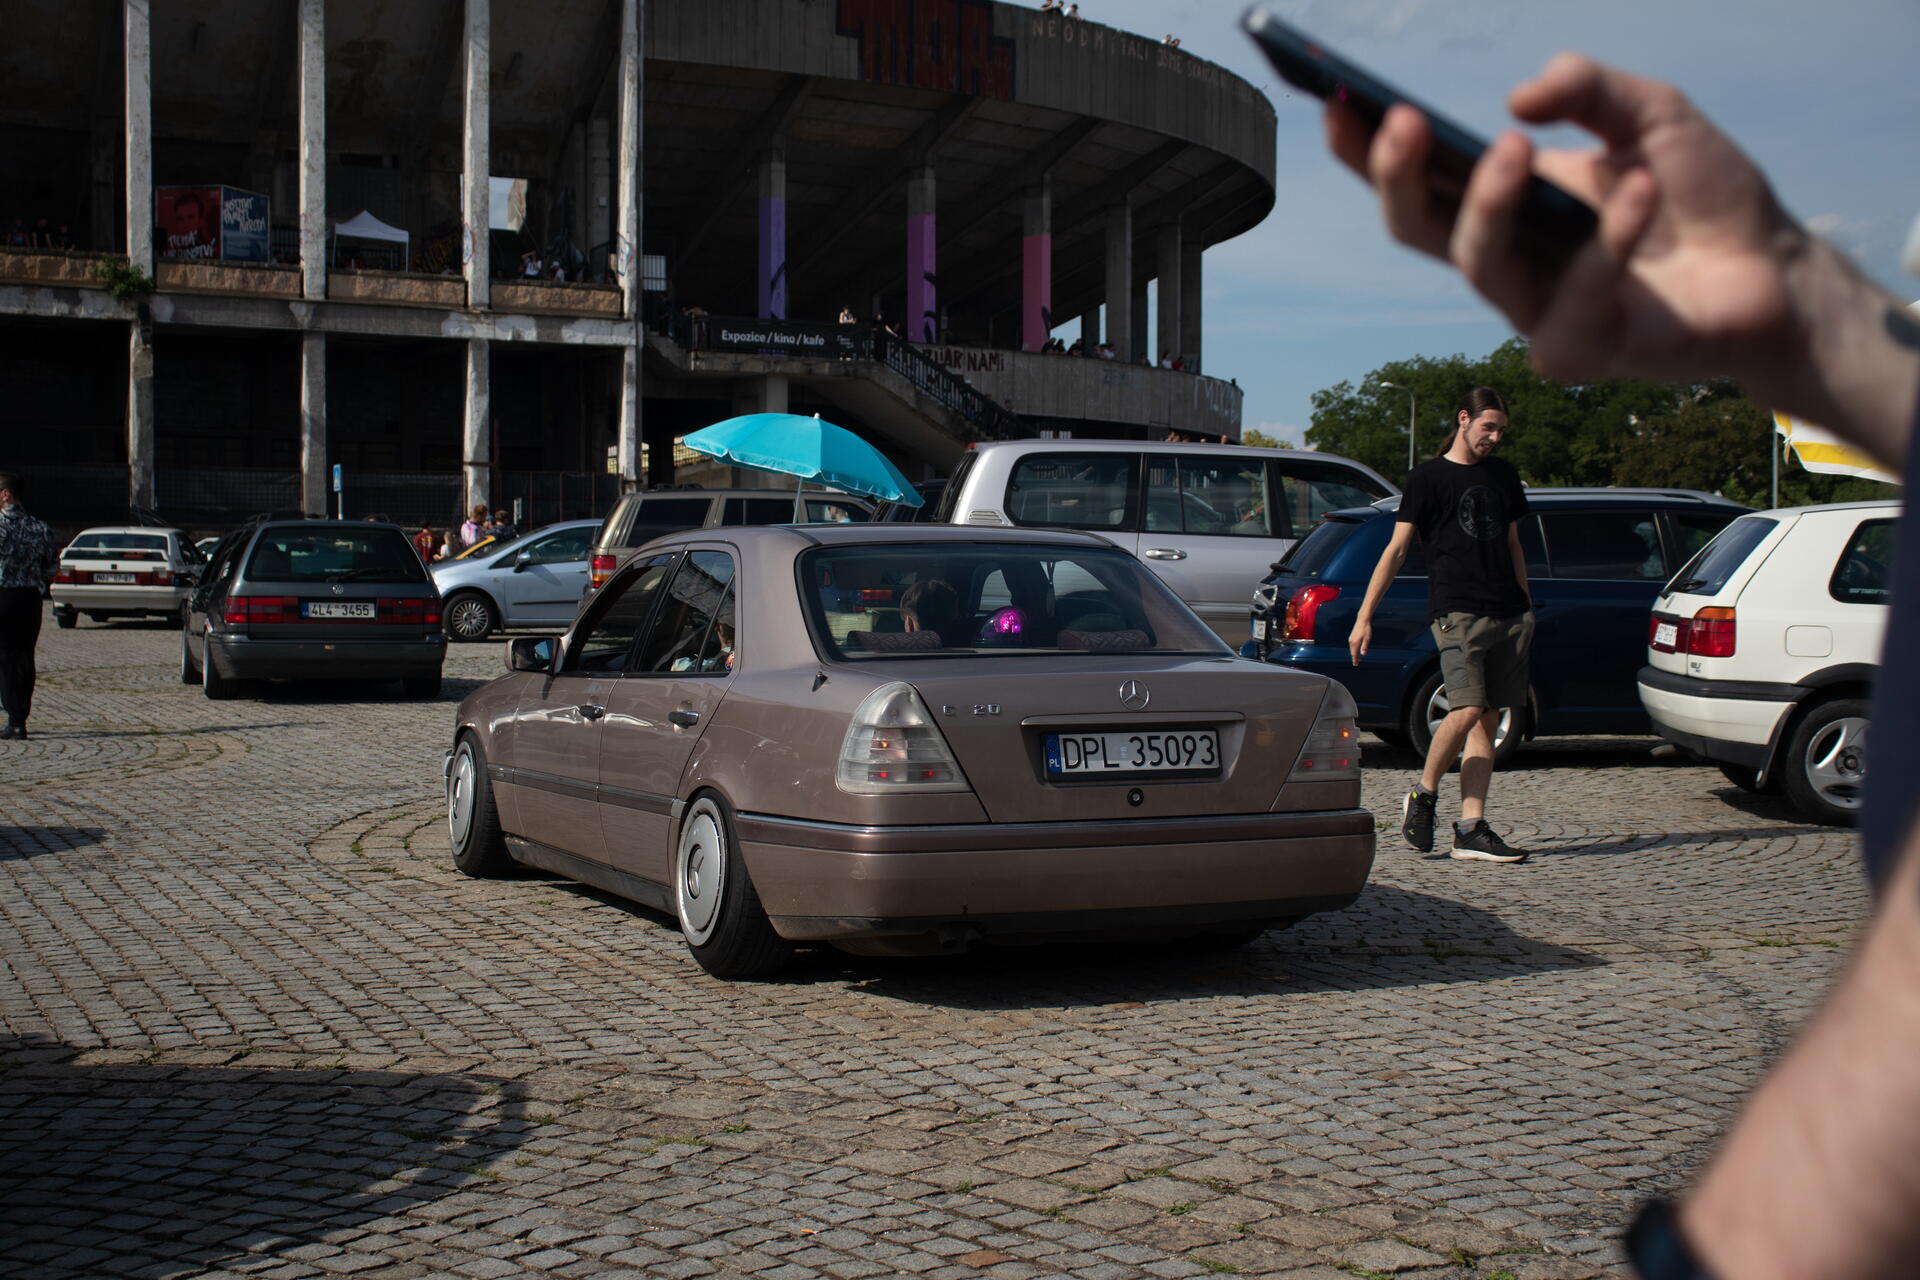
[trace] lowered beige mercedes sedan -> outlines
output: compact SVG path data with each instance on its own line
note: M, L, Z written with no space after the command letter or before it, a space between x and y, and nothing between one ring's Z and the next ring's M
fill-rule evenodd
M475 877L539 867L674 914L697 963L719 978L748 978L776 972L799 946L828 944L856 954L910 955L1060 939L1158 937L1227 945L1356 900L1374 854L1374 820L1360 807L1359 756L1351 697L1328 678L1239 659L1139 561L1095 535L914 524L835 524L692 530L650 543L589 599L566 635L509 640L508 672L464 699L444 771L454 863Z

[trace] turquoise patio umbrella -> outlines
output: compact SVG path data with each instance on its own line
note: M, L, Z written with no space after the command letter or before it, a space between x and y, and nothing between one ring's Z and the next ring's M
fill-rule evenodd
M852 432L814 416L776 413L759 413L730 418L687 435L682 442L689 448L735 466L796 476L799 480L912 507L922 506L925 501L903 474L876 449ZM795 498L796 521L803 510L798 489Z

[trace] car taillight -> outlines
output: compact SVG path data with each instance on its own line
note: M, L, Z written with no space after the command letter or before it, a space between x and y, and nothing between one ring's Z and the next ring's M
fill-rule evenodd
M1698 611L1689 625L1685 637L1686 645L1685 652L1704 657L1729 657L1734 655L1736 639L1735 610L1729 607L1707 607Z
M441 622L440 606L438 600L416 597L403 598L378 598L376 602L376 620L380 623L437 625Z
M1311 642L1315 639L1317 613L1320 607L1340 595L1340 588L1329 585L1313 585L1296 589L1288 598L1283 617L1281 640Z
M597 589L611 576L616 566L616 557L609 555L593 555L590 563L591 587Z
M1360 774L1360 753L1356 720L1357 708L1351 695L1344 686L1331 681L1319 712L1289 776L1288 781L1358 780Z
M294 597L234 596L226 601L222 615L225 622L237 625L292 622L299 621L298 599Z
M51 580L53 584L73 585L79 582L84 578L90 580L91 575L85 572L68 569L60 569Z
M944 738L917 692L906 682L891 682L873 691L857 707L842 744L836 768L836 784L844 791L859 794L887 794L901 792L962 792L971 790Z

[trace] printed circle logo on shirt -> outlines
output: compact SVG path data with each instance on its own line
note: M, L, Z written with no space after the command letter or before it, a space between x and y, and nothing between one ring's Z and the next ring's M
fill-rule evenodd
M1500 517L1501 505L1494 491L1487 485L1475 485L1464 492L1458 502L1457 513L1459 524L1466 533L1477 540L1490 540L1498 536L1502 523Z

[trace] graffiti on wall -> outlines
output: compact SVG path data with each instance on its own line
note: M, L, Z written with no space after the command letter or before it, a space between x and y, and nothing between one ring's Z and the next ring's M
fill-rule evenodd
M1015 46L1013 39L993 34L993 5L986 0L838 0L836 32L860 41L861 79L877 83L943 90L1011 101L1014 95Z

